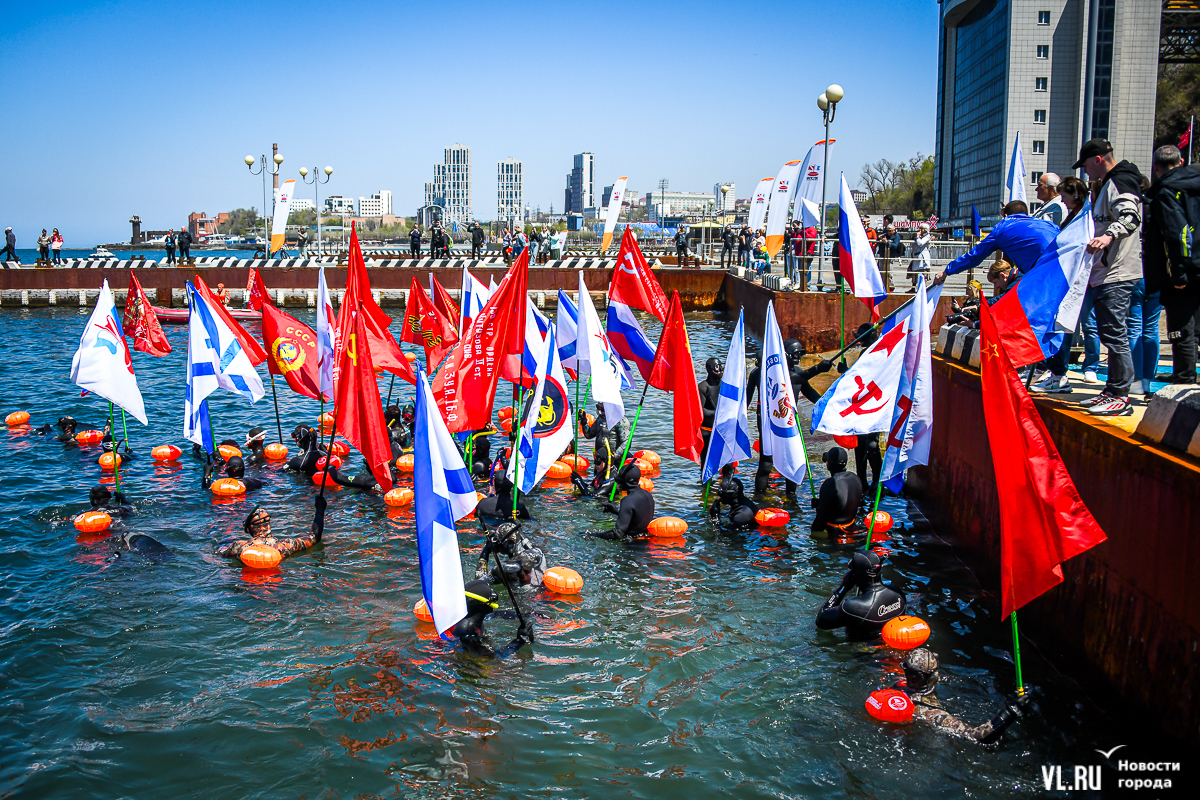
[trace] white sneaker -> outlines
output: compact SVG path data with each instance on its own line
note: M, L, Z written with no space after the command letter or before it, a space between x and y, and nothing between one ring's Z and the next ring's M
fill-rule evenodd
M1073 390L1066 375L1060 376L1056 376L1052 374L1048 374L1044 379L1032 386L1032 391L1039 393L1071 393Z
M1084 376L1083 378L1084 382L1091 384L1095 384L1100 383L1096 371L1089 370L1084 372Z

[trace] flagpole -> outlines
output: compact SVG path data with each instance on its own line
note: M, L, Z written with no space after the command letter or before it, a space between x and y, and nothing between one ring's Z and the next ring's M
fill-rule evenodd
M1011 612L1011 621L1013 640L1013 648L1016 676L1017 692L1018 696L1023 696L1025 692L1022 675L1019 645L1019 632L1016 611Z
M883 317L869 329L857 337L829 359L829 361L835 361L851 348L857 344L886 322L890 320L907 307L913 300L903 304L885 317Z
M122 417L124 433L124 439L126 447L128 448L129 442L126 414L124 408L122 408Z
M512 456L515 460L515 478L514 495L512 512L514 521L518 520L518 503L520 495L520 456L519 452L520 446L520 429L514 424L520 420L520 409L515 407L513 417L514 423L513 427L518 430L517 439L512 443L513 451ZM519 407L523 407L523 384L518 384L520 389L519 400Z
M881 474L876 473L876 491L873 505L869 520L868 535L864 549L869 551L873 535L874 528L875 526L876 514L880 501L883 482ZM886 448L883 456L886 457Z
M841 337L842 352L844 353L846 348L845 343L845 300L844 281L840 287L841 311L840 338Z
M797 425L797 430L805 457L806 463L806 474L808 478L813 499L815 500L817 496L811 470L811 464L804 441L802 430L803 425L798 411L794 411Z
M518 618L519 626L524 627L525 623L524 619L510 584L507 574L504 569L499 557L499 547L493 548L493 554L497 563L497 567ZM489 538L496 542L494 535L489 532Z
M275 382L275 374L270 374L275 415L277 420L277 429L279 441L282 445L282 433L280 416L278 406Z
M117 450L117 442L113 436L113 449L112 453L116 487L117 493L121 492L119 472L119 456ZM109 424L110 436L114 423L114 419L113 404L110 400L110 415Z
M387 401L385 405L385 409L391 405L391 399L394 386L395 376L394 372L392 374ZM427 368L428 370L428 363Z
M208 406L207 405L207 397L204 402L205 413L208 421L210 432L210 445L211 449L210 454L217 454L217 449L215 443L215 435L211 420L211 414Z
M578 417L580 411L579 402L581 375L578 371L579 364L577 360L576 365L576 381L575 402L574 445L574 450L575 460L572 468L576 474L579 472L578 464L579 454L578 447L580 424Z
M331 453L328 449L320 489L319 496L324 497L326 486L328 482L328 475L332 460ZM330 448L331 450L336 434L336 430L338 414L338 408L335 404L333 422L331 427Z
M613 484L610 494L610 503L615 497L617 486L617 479L621 468L627 458L643 404L650 385L647 381L635 413L635 417L631 427L630 435L627 439L623 454L617 467L617 473L614 474Z

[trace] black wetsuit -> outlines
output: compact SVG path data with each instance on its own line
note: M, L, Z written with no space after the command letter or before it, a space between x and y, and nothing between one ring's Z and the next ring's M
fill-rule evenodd
M821 608L816 618L816 626L824 631L846 626L848 637L855 639L869 639L878 635L887 621L904 613L906 606L905 596L882 583L880 575L881 564L875 553L856 552L852 558L849 570L844 577L841 584ZM847 596L851 589L855 590L853 595Z
M476 513L481 517L489 517L500 522L512 520L514 503L513 492L514 486L503 472L498 472L493 481L494 493L480 500L476 507ZM516 501L517 519L530 519L531 517L524 503Z
M316 462L327 453L319 447L319 440L314 429L303 426L299 427L293 431L292 436L300 448L300 453L289 460L286 469L290 471L300 472L310 478L317 472Z
M121 539L128 551L139 554L154 562L159 563L169 560L174 557L173 551L149 535L130 531L121 533ZM121 554L119 550L113 553L113 558L119 558Z
M792 365L789 357L789 370L794 396L802 396L810 402L815 404L820 398L820 394L813 389L809 382L813 377L826 371L832 367L832 362L824 361L804 370ZM755 479L755 493L765 492L768 487L773 466L773 457L760 453L758 468ZM757 365L748 376L746 397L747 407L751 404L755 393L759 386L761 375L761 368ZM756 409L756 416L760 438L763 426L762 411L762 398ZM789 495L795 492L796 484L785 478L785 490Z
M495 610L497 594L486 580L475 580L466 584L465 591L469 593L467 600L467 615L452 628L452 635L462 646L464 650L473 654L497 658L504 658L511 655L525 645L533 642L533 628L528 622L518 630L516 638L505 647L498 649L491 646L484 628L485 618ZM488 603L481 602L471 595L486 598Z
M603 507L607 511L618 514L614 528L592 534L597 538L616 540L623 540L646 534L650 522L654 519L655 503L652 494L638 485L640 478L640 470L632 465L620 472L620 486L629 493L618 502L606 502Z
M811 528L814 532L825 530L829 525L846 526L854 522L856 513L863 494L862 485L855 474L842 470L834 473L822 483L815 505L816 513Z
M490 437L493 432L489 430L485 430L471 434L471 449L470 453L471 461L469 466L472 477L476 480L489 480L491 475L491 444Z
M871 470L873 479L863 498L869 500L874 496L882 465L882 457L879 446L879 433L860 434L857 438L857 444L854 451L856 471L861 486L867 487L867 471L869 466Z
M719 482L717 499L709 509L709 516L715 518L719 516L722 505L728 506L730 527L735 530L747 530L752 528L756 525L755 516L758 510L757 506L744 495L744 486L741 480L735 477L725 477Z
M350 477L341 472L339 468L330 465L328 472L331 480L338 485L348 488L353 488L377 493L385 491L374 475L369 469ZM399 471L393 463L389 461L389 470L393 485L397 483L400 477Z
M230 465L226 467L226 477L241 481L245 487L247 493L261 489L265 485L263 481L253 478L245 477L243 468ZM214 481L213 474L214 464L210 462L205 465L204 473L202 479L202 488L206 490L210 489Z
M718 359L710 358L706 363L706 378L697 385L702 403L703 419L701 431L704 444L701 460L702 465L706 458L719 400L723 371L723 367Z
M494 584L502 583L504 579L499 572L500 567L494 566L488 559L499 553L501 563L510 583L537 588L541 586L548 567L544 552L524 536L519 525L507 523L500 525L494 536L489 536L480 554L475 571L475 579L485 579Z
M591 425L587 425L585 420L582 431L585 438L595 441L592 461L594 471L598 472L603 470L602 464L614 465L620 458L624 450L625 443L630 434L630 423L623 417L614 428L608 429L603 411L601 410Z

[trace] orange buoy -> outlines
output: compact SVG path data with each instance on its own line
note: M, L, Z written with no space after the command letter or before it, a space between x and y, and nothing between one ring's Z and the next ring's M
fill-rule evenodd
M415 466L415 460L413 454L402 454L395 462L399 471L403 473L413 473Z
M652 467L657 468L661 463L661 456L653 450L640 450L632 454L637 458L649 463Z
M844 448L851 449L856 447L858 443L857 435L834 435L834 440L837 445Z
M246 490L245 484L241 480L226 477L218 479L213 482L210 488L213 493L220 496L237 496L245 494Z
M757 453L760 452L760 439L755 439L752 445L752 450Z
M243 548L239 556L244 565L253 569L272 569L278 566L282 559L282 554L273 546L262 544L252 544Z
M589 413L585 415L586 422L586 426L591 427L595 422L595 416ZM584 426L580 426L581 432Z
M654 485L653 481L648 478L643 477L639 479L639 487L647 491L654 491Z
M289 452L288 447L281 443L270 443L264 448L266 456L268 460L277 461L287 459Z
M681 518L670 516L666 516L653 519L648 526L648 531L651 536L659 538L676 538L682 536L688 529L688 523Z
M758 511L755 516L755 521L760 525L766 527L781 527L786 525L790 520L790 515L787 511L777 508L766 508Z
M550 465L544 476L548 478L558 480L569 478L572 472L572 466L560 461L556 461Z
M153 459L160 461L176 460L182 455L182 451L178 446L168 444L158 446L153 449L151 454Z
M511 433L513 428L513 417L508 417L510 418L505 418L500 421L500 426L502 430L506 433Z
M234 457L242 457L242 451L237 447L230 445L218 445L217 449L223 459L228 460Z
M28 423L30 416L29 412L25 411L19 411L11 413L6 416L5 421L6 425L11 426L21 425Z
M106 452L99 457L98 462L102 470L113 470L122 463L122 459L118 454Z
M330 452L335 456L344 457L349 454L349 446L343 442L338 441L332 443L329 448Z
M645 460L638 458L632 458L626 460L625 464L633 463L636 464L640 471L643 475L648 474L654 471L654 466Z
M903 692L892 689L884 689L871 692L865 704L866 711L874 718L887 722L907 722L912 719L914 712L914 705L908 696Z
M74 520L74 525L79 531L87 533L94 533L101 532L108 529L112 523L112 518L108 513L99 511L86 511L76 516Z
M415 605L413 610L418 619L424 622L431 623L434 621L431 613L427 606L425 599L422 597Z
M405 351L404 354L405 359L410 363L416 362L418 356L414 353Z
M499 409L497 413L498 419L502 420L511 419L514 415L514 409L510 405Z
M316 463L316 469L322 472L325 468L327 460L333 468L340 468L342 465L342 459L335 455L328 458L324 456L319 458Z
M579 456L572 454L566 454L558 460L572 468L578 472L585 472L590 466L590 461L585 457Z
M391 489L386 493L384 498L385 502L388 506L397 507L406 506L411 504L415 497L413 489L395 487Z
M573 595L579 593L583 585L582 577L572 568L558 566L548 569L543 575L543 585L550 590L559 594Z
M332 414L328 412L326 412L319 415L318 420L319 425L324 428L331 428L334 422L334 418Z
M931 630L926 622L918 617L907 615L902 615L889 620L882 629L882 636L886 644L896 649L909 650L920 646L926 642L931 634Z
M78 443L85 444L92 444L100 442L103 438L103 432L99 430L86 430L76 434L75 439Z
M313 474L312 480L313 484L319 487L323 485L329 490L336 490L341 488L340 485L335 482L331 475L326 481L326 473L322 471L319 471Z
M873 534L879 534L886 533L892 529L894 525L894 521L890 513L883 511L876 511L874 514L874 521ZM867 522L869 526L871 520L868 518Z

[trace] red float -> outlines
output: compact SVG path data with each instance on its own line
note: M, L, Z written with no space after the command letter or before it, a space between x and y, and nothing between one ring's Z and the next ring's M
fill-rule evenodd
M866 701L865 708L871 716L882 721L898 723L908 722L912 719L915 708L910 698L903 692L892 689L883 689L872 692Z

